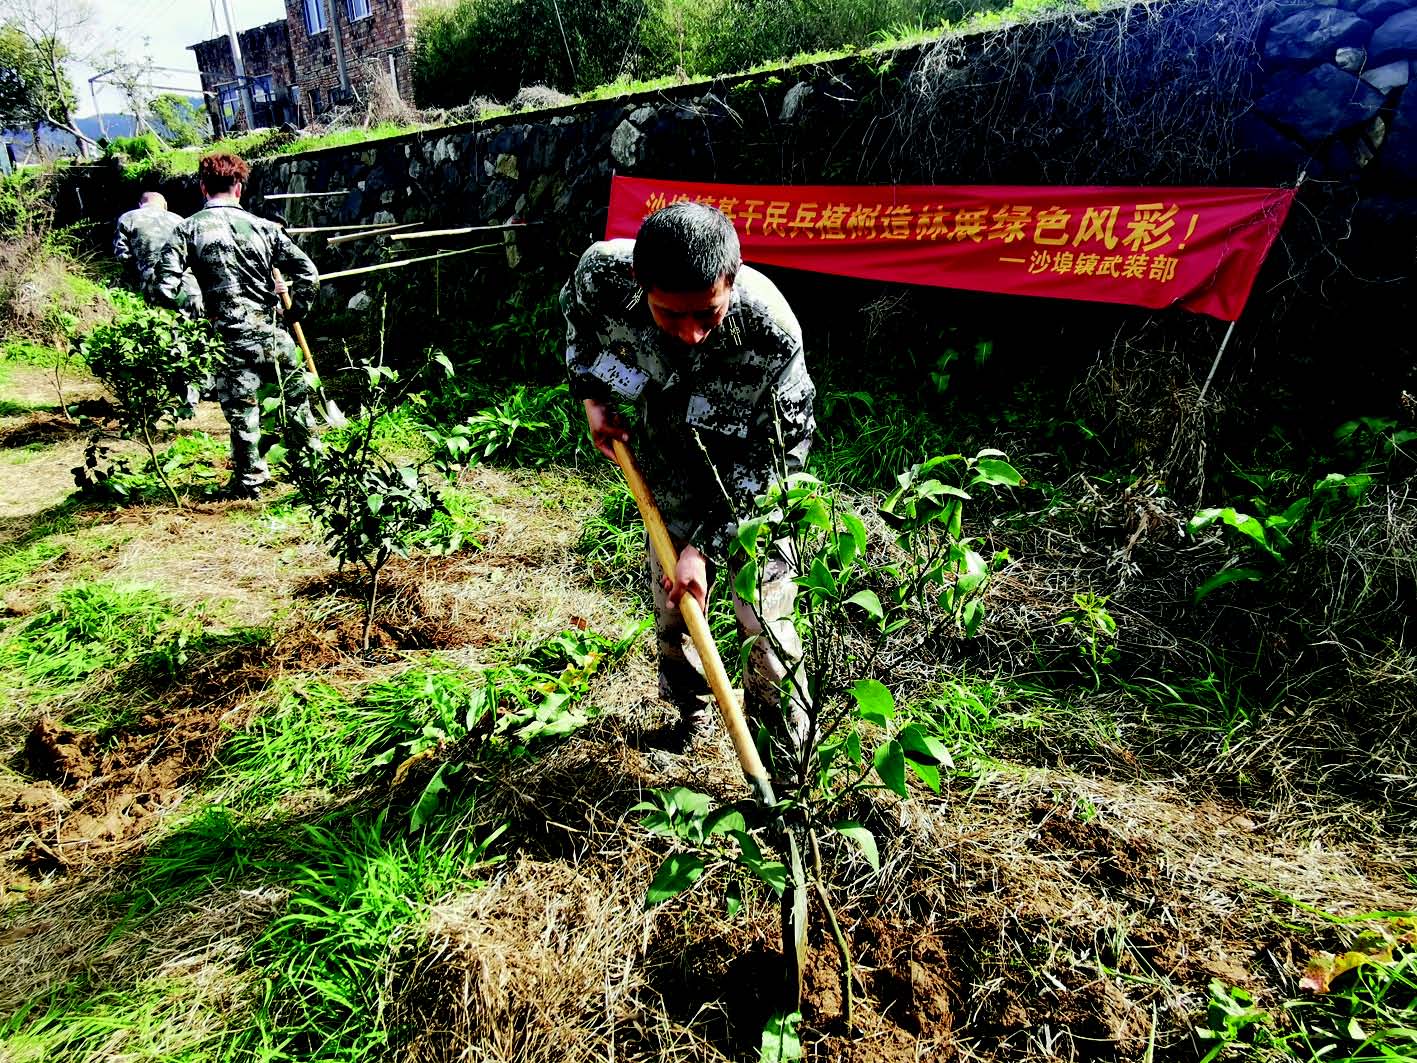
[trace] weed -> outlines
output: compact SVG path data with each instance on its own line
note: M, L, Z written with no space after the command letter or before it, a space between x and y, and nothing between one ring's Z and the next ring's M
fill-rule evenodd
M65 548L47 540L43 539L21 546L10 546L0 547L0 588L22 581L50 562L62 557L66 552Z
M218 464L227 456L226 442L213 439L203 431L178 436L171 444L135 469L127 457L114 454L114 449L96 436L85 450L84 464L72 470L81 497L97 500L125 502L152 502L180 486L206 491L217 485L222 475Z
M645 533L636 503L626 484L620 479L610 484L597 513L586 520L576 546L577 552L586 559L593 583L638 596L648 605L645 567Z
M568 388L564 383L548 387L516 386L495 404L484 407L447 432L429 429L424 433L451 461L537 467L553 463L570 463L588 452L588 444L579 411L570 400Z
M809 458L810 469L825 482L869 488L889 486L900 470L923 460L928 454L947 452L951 447L942 426L920 407L907 404L903 396L852 391L824 394L820 437Z
M142 863L124 900L130 907L128 919L168 906L187 898L242 881L258 866L261 853L272 846L275 840L248 827L227 805L211 804L205 806L184 823L176 826L143 856Z
M239 1035L237 1049L270 1060L348 1060L386 1057L395 1033L383 1021L390 958L417 942L430 903L452 890L479 887L478 873L487 865L486 849L498 831L479 842L461 822L437 834L415 838L386 834L383 814L370 821L303 825L293 846L300 859L271 869L291 890L285 909L259 938L253 955L266 974L266 994L252 1029Z
M81 582L63 588L50 606L30 618L0 646L0 666L7 683L17 682L26 700L34 704L50 700L80 685L95 673L108 672L133 661L156 644L159 634L175 615L170 602L146 587Z
M215 1059L224 1030L232 1018L227 1002L215 999L196 981L168 976L149 980L128 989L91 992L78 982L62 991L17 1010L0 1027L6 1063L45 1063L49 1061L114 1059L163 1061L167 1063L208 1063Z

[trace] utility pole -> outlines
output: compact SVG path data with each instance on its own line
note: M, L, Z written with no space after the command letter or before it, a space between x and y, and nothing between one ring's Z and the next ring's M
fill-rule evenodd
M254 110L238 37L234 29L229 0L222 0L222 4L234 61L235 74L237 79L240 101L246 117L247 130L254 129Z
M108 135L102 112L99 107L96 96L95 83L101 78L113 73L114 69L110 69L94 76L89 79L89 83L91 96L99 126L100 135L106 139Z
M342 95L347 99L350 92L350 86L340 26L337 14L341 0L322 0L327 14L327 19L332 36Z

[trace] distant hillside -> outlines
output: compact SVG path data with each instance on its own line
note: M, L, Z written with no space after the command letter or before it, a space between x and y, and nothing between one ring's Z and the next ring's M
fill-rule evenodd
M112 113L103 113L100 126L100 116L94 115L77 119L77 124L84 133L96 141L103 135L102 129L106 128L108 137L133 135L136 125L132 114ZM41 138L47 156L72 155L77 153L76 139L68 133L47 126L42 129ZM0 130L0 137L5 142L13 145L16 158L23 162L33 153L33 138L28 130ZM201 97L190 97L191 102L198 107L202 106ZM161 131L161 123L154 123Z

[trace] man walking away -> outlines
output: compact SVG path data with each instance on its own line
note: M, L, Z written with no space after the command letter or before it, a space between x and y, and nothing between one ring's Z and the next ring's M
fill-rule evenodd
M226 354L216 376L217 396L230 427L233 474L223 493L228 498L254 498L273 481L260 449L261 430L258 394L263 385L274 386L281 399L280 413L288 460L295 468L309 461L311 449L318 444L301 357L287 329L312 306L318 287L318 273L313 263L278 226L243 209L239 203L250 167L236 155L218 153L201 158L198 175L206 206L177 226L162 252L152 284L157 297L175 305L185 270L192 270L200 287L208 316L224 340ZM282 318L274 275L276 269L283 275L293 304Z
M140 196L137 208L128 211L118 218L113 246L114 255L123 271L124 282L134 291L146 294L163 249L182 220L181 216L168 210L165 197L156 191L146 191ZM178 300L178 309L194 317L202 315L202 296L195 278L190 272L184 274Z

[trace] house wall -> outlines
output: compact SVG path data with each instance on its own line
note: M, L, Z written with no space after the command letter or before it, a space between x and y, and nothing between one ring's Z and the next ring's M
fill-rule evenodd
M332 18L341 35L351 90L359 99L366 99L372 85L389 71L391 58L399 94L408 101L413 99L409 6L405 0L368 0L369 16L351 19L351 0L308 0L325 6L327 22ZM287 28L301 96L304 117L308 120L329 109L340 98L340 81L332 25L311 35L305 17L306 0L287 0Z
M279 20L243 31L239 36L247 78L271 77L274 98L270 109L268 125L277 125L294 119L295 113L290 90L295 83L295 67L291 52L286 22ZM236 83L235 65L228 37L223 36L193 45L204 91L207 109L216 131L231 130L234 126L221 115L219 90ZM244 129L246 125L238 109L235 127Z

